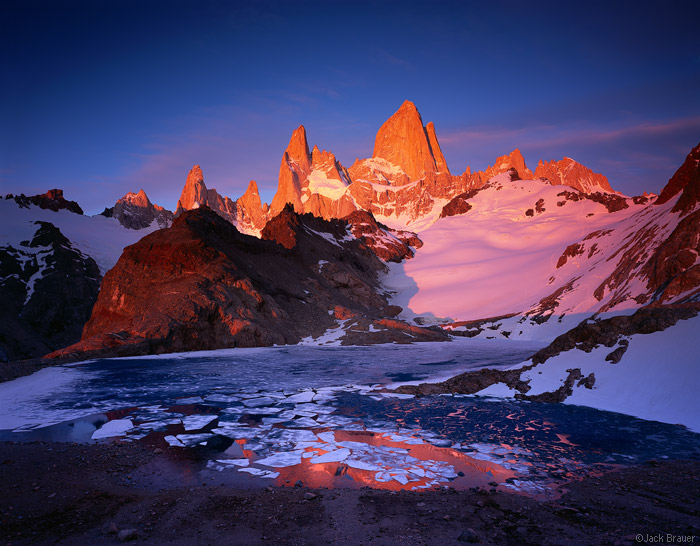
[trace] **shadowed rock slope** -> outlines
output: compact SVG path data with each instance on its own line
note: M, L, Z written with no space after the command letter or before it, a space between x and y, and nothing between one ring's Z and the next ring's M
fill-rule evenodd
M99 296L80 342L48 356L113 356L297 343L307 336L319 336L328 329L350 322L361 329L375 323L384 334L375 336L374 342L446 339L447 335L430 330L406 330L399 321L387 321L382 328L379 320L395 316L401 309L389 305L379 288L377 276L385 267L375 254L349 234L347 223L338 219L330 222L308 215L297 215L289 206L265 227L262 240L242 234L231 224L205 206L182 214L170 228L152 233L126 249L115 267L106 274Z

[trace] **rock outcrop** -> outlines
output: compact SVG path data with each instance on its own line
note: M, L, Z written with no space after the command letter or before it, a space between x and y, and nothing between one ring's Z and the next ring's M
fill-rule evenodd
M682 165L668 182L655 202L658 205L664 204L680 193L680 197L674 206L673 212L680 212L684 214L695 208L700 201L700 144L698 144L688 155Z
M251 181L244 195L238 201L233 201L228 197L222 196L214 189L210 189L205 185L202 171L200 165L195 165L189 172L179 200L177 204L175 215L177 217L185 211L205 206L212 210L238 228L241 232L254 234L258 233L264 226L268 218L267 213L267 206L262 206L255 181Z
M98 299L79 343L50 355L54 357L72 355L84 358L97 355L128 355L232 347L245 347L295 343L308 336L318 336L329 328L339 326L335 310L340 307L349 311L344 316L355 316L355 321L375 321L394 316L401 310L390 305L380 289L377 274L386 267L362 242L349 235L348 224L342 220L326 221L309 214L299 215L288 206L262 230L262 239L242 234L229 222L205 206L179 214L171 228L153 232L125 250L116 266L105 275ZM385 327L391 340L415 341L421 338L415 332L405 333L389 324ZM425 329L425 337L446 339L446 335Z
M14 199L17 204L21 207L27 208L31 205L56 212L60 210L66 210L82 215L83 211L76 201L65 200L62 189L50 189L47 193L28 197L23 194L16 196L9 194L5 195L5 199Z
M106 209L101 214L108 217L113 217L119 221L125 228L137 230L143 229L152 225L154 221L162 228L169 227L172 223L174 217L173 213L158 205L152 204L142 188L138 193L129 192L115 203L114 207Z
M613 191L607 179L604 175L597 173L570 158L566 157L561 160L548 162L540 161L534 173L534 178L545 178L555 185L567 185L588 194L596 192L611 192Z
M98 267L94 260L75 249L64 235L53 224L46 222L34 222L39 227L31 240L22 242L17 248L8 245L0 248L0 360L16 360L41 356L79 340L83 326L89 317L99 289L101 277Z

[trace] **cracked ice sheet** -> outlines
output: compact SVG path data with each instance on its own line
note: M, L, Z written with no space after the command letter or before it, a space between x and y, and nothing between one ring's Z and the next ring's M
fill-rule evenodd
M329 452L319 456L312 457L311 462L315 464L334 462L342 462L350 456L351 452L348 448L343 448L333 451Z
M207 433L201 434L180 434L175 437L182 443L187 446L193 446L206 441L215 436L213 435L215 434Z
M211 422L217 419L219 417L215 415L190 415L182 418L182 423L186 431L197 430L203 428Z
M247 439L253 437L257 432L256 428L248 427L242 427L222 427L216 428L211 431L213 434L217 434L223 436L233 439Z
M216 462L222 464L227 465L231 465L241 467L247 467L250 463L249 459L245 458L241 458L239 459L217 459Z
M259 469L251 467L246 468L238 468L239 472L246 472L261 478L271 478L273 479L279 477L279 472L274 472L272 471Z
M325 406L320 404L314 403L303 403L295 405L294 411L305 411L325 414L329 414L335 412L337 408L330 406Z
M278 452L265 458L256 460L255 464L273 467L283 467L294 466L301 463L302 455L305 450L293 450L295 451L283 452Z
M95 431L92 435L93 440L124 435L128 431L134 428L133 422L128 419L116 419L106 423L100 428Z
M248 399L243 400L242 403L247 407L253 407L268 406L275 403L276 400L268 396L260 397Z
M311 402L316 394L313 390L309 390L307 391L303 391L297 394L288 397L283 401L287 402L300 403Z

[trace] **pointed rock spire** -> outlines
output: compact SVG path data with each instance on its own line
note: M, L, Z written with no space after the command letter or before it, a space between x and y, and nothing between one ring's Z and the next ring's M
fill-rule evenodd
M178 214L183 210L189 210L203 204L208 204L207 193L207 189L204 183L203 174L200 166L195 164L189 172L179 200L177 206L176 214Z
M301 192L301 185L311 169L312 159L309 149L304 125L300 125L293 133L288 146L283 155L279 173L278 189L271 204L271 210L278 212L282 211L287 203L291 203L297 211L302 211Z
M442 172L449 173L449 170L439 144L436 134L433 122L429 122L426 127L426 131L433 156L435 160L437 171Z
M305 127L301 124L293 133L288 146L285 152L290 159L296 162L299 167L303 170L308 170L311 163L311 155L309 150Z
M435 137L435 145L431 146L427 132L420 115L414 104L409 101L405 101L396 113L387 120L380 128L377 134L372 158L382 158L400 167L408 176L412 180L417 180L442 169L437 167L437 163L433 148L439 151L439 146ZM440 151L438 162L446 168L446 164ZM434 137L434 126L431 131Z

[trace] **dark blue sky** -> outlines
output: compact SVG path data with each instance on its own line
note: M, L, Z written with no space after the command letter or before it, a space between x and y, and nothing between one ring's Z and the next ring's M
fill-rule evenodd
M700 137L700 2L441 2L263 2L35 1L3 2L0 44L4 80L0 88L0 185L3 193L36 193L60 186L89 213L99 212L127 192L144 188L153 201L173 210L190 166L200 163L208 186L236 199L254 178L268 202L276 189L280 159L294 128L304 123L311 144L334 152L344 166L371 154L377 129L407 98L416 104L425 122L433 121L451 172L461 174L465 168L482 169L518 146L533 170L539 159L551 160L569 156L607 176L614 188L629 194L660 190Z

